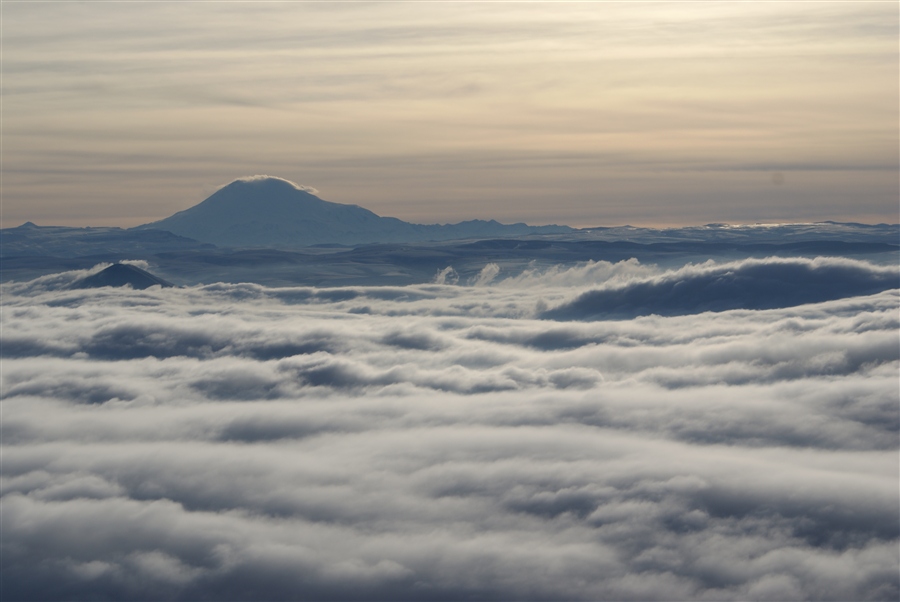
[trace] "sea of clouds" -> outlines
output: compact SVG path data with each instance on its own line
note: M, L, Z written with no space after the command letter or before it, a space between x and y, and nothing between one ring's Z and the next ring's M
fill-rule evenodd
M70 272L2 286L2 598L12 600L344 600L348 599L685 600L883 600L899 598L900 294L897 269L844 259L771 259L692 265L668 271L630 261L534 270L508 278L492 264L465 284L451 269L437 274L435 283L408 287L270 288L246 283L177 288L72 290L67 287L90 272Z

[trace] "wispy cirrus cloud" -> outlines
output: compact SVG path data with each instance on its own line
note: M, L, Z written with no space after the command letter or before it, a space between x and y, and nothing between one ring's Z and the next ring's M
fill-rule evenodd
M4 10L4 98L5 226L30 220L78 225L132 225L157 220L200 201L218 184L249 173L270 173L317 186L327 200L364 205L378 213L423 223L477 218L581 225L796 219L896 220L897 111L897 14L879 3L828 5L750 4L626 6L491 4L479 6L362 4L331 7L302 4L72 4L47 12L47 4L17 3Z

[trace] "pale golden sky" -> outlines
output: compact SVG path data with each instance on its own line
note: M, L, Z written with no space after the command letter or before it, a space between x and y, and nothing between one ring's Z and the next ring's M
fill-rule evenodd
M362 205L380 214L425 224L475 218L581 225L840 220L898 222L898 204L898 6L897 2L745 3L205 3L144 2L22 3L2 2L2 225L138 225L192 206L232 179L253 174L276 175L317 189L325 200Z

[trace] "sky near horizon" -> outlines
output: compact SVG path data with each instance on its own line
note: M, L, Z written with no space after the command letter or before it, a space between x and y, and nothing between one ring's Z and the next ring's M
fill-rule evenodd
M425 224L477 218L576 225L665 225L829 220L898 223L898 112L898 4L891 2L753 3L118 3L2 2L2 224L132 226L162 218L200 202L220 186L243 175L269 174L314 187L325 200L361 205L378 213Z

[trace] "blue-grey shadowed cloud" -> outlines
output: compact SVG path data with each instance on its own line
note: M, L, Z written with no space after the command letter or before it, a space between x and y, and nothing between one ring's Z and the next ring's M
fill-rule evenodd
M752 259L731 264L689 267L657 277L620 286L587 291L575 299L542 313L543 318L561 320L586 320L626 318L652 314L667 316L738 309L772 309L875 293L900 286L900 275L895 268L877 267L867 263L836 259L770 259L761 260Z
M91 270L3 285L2 451L0 594L4 600L694 600L884 600L897 598L900 416L897 387L898 290L783 308L564 323L535 317L538 307L557 306L581 291L751 266L745 262L667 270L630 261L533 270L483 286L435 285L322 289L229 284L174 288L71 290L68 286ZM807 267L841 268L877 274L869 264L831 258Z
M280 340L276 339L260 338L261 333L243 332L215 332L193 328L148 323L144 324L121 324L92 333L89 338L74 344L51 340L34 341L13 336L3 339L2 357L24 357L45 355L63 357L78 353L84 353L93 358L105 360L125 360L149 357L161 358L178 357L205 358L227 355L246 356L261 360L267 360L326 351L332 351L341 346L341 342L321 333L308 333Z

